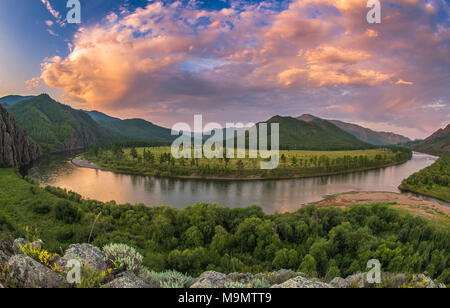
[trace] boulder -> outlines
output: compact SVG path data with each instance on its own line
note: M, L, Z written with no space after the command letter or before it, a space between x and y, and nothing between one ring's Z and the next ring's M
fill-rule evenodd
M116 277L114 280L103 286L104 288L123 289L144 289L155 288L154 286L147 283L143 280L135 275L134 273L128 272L124 272Z
M362 274L357 274L350 276L345 279L349 286L349 288L366 288L368 285L366 278L366 275L361 273Z
M291 279L299 276L303 276L305 274L295 272L291 270L290 270L283 269L276 272L273 272L264 274L260 274L256 275L256 278L262 279L262 278L267 280L271 285L281 284Z
M15 239L12 246L13 253L17 255L19 254L23 254L21 249L20 246L24 247L24 246L28 244L28 243L25 239L21 238L17 238L19 239Z
M350 288L350 283L345 279L338 277L334 279L330 282L330 285L334 288L342 288L340 289Z
M228 277L224 274L211 271L210 271L203 273L191 287L192 288L224 288L227 278Z
M64 278L59 274L53 271L29 257L22 254L13 256L9 261L9 276L15 285L15 286L25 288L62 288L66 286Z
M297 289L320 288L334 288L329 284L313 280L310 280L300 276L289 280L282 284L273 286L272 288L278 288Z
M253 281L255 279L254 275L247 273L249 274L236 273L232 273L228 275L227 276L227 281L230 282L236 282L244 284L246 284L246 285Z
M70 260L79 260L82 266L89 266L93 270L100 272L107 269L107 264L105 260L105 256L100 249L89 244L75 244L70 246L66 251L63 257L62 257L57 261L57 265L62 268L66 269L67 265Z

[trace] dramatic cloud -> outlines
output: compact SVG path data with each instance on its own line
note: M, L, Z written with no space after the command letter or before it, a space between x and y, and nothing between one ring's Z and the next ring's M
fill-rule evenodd
M131 12L124 8L119 15L112 13L106 16L103 23L80 29L71 43L71 53L65 58L48 59L43 62L41 78L51 87L62 89L66 100L85 104L87 108L98 109L125 116L142 116L166 125L179 120L189 120L194 113L206 113L208 121L259 121L276 114L299 115L306 111L320 116L362 121L375 127L377 123L389 123L400 131L411 132L410 137L423 137L449 118L437 108L423 108L439 101L441 105L448 106L450 74L450 31L448 21L448 4L443 0L397 0L394 5L384 5L382 25L369 25L365 18L368 11L365 0L296 0L281 11L275 3L267 2L251 5L235 1L230 9L211 11L198 9L194 2L184 5L177 1L171 5L155 2ZM41 0L51 8L50 2Z

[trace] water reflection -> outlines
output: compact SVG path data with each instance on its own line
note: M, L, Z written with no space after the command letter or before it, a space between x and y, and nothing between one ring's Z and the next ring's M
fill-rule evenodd
M437 158L429 155L416 153L412 160L402 165L375 170L342 175L320 177L305 179L270 181L232 181L180 180L125 175L102 171L79 168L71 164L69 156L55 156L41 161L30 170L30 176L36 179L45 185L51 185L69 189L89 198L104 201L115 200L119 203L143 203L149 206L169 205L179 208L198 202L208 202L230 207L243 207L251 205L260 205L266 213L293 211L303 204L318 201L329 195L352 191L379 191L398 192L398 187L403 180L412 174L434 163Z

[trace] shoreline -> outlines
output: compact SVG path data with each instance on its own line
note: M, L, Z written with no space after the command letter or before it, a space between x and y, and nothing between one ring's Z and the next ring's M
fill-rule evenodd
M307 204L301 207L304 207L313 205L317 207L334 207L345 208L356 205L391 203L394 208L407 211L408 213L425 218L435 219L450 222L450 206L447 206L434 201L425 200L420 197L402 193L384 192L376 192L364 191L362 192L348 192L327 196L324 200Z
M404 164L408 162L409 160L397 163L393 163L380 167L374 167L366 168L355 170L339 172L335 172L319 174L315 175L302 175L287 177L269 177L253 176L241 178L233 177L203 176L192 175L188 176L160 176L157 178L164 178L186 180L196 180L225 181L223 182L232 181L263 181L286 180L302 179L323 177L325 176L344 175L356 173L361 172L370 171L387 168ZM155 177L157 176L151 174L135 173L109 169L97 166L87 161L81 160L75 158L70 161L77 167L98 170L117 173L121 174L148 177L146 176Z

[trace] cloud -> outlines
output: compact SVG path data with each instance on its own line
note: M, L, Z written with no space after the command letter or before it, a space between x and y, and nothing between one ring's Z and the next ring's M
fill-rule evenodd
M27 89L30 91L34 90L36 88L41 86L41 81L39 77L35 77L30 80L26 81L25 82L26 86L27 84Z
M41 0L41 1L46 7L46 8L51 15L55 18L57 23L61 26L63 26L64 25L64 21L63 23L62 18L59 12L54 9L50 2L50 0Z
M399 127L410 127L418 124L417 110L443 96L446 106L450 95L447 85L450 81L450 30L443 16L449 5L439 0L430 0L433 10L419 0L397 0L402 9L384 5L382 24L375 27L364 20L368 8L359 0L297 0L281 10L274 10L268 3L255 4L235 3L228 9L216 11L205 11L191 4L153 2L132 12L124 8L120 15L110 13L101 23L80 29L71 41L71 53L65 58L43 60L41 77L47 85L63 90L65 99L85 104L92 108L137 116L156 117L167 126L189 114L207 111L213 121L248 117L247 121L259 121L276 113L299 114L306 111L319 115L351 116L372 123L396 122ZM421 125L424 130L443 121L445 116L428 107L427 112L421 112Z

